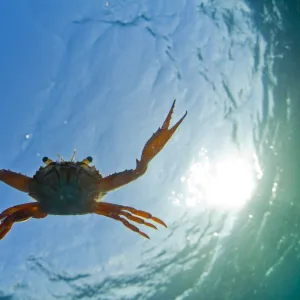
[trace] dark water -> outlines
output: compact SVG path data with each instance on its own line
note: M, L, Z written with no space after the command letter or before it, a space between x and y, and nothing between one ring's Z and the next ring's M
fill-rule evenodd
M267 42L265 56L266 62L263 79L264 87L263 115L256 135L256 145L264 175L252 200L246 211L256 216L255 222L245 223L242 216L232 234L227 240L223 255L209 278L196 292L192 294L190 299L300 299L299 246L300 187L299 183L300 173L299 169L300 129L300 90L299 86L300 72L299 66L300 34L300 1L249 1L255 24ZM269 102L273 102L272 108Z
M189 294L185 299L300 299L300 254L299 249L300 185L300 161L299 157L300 141L300 58L300 1L258 1L248 1L253 14L254 24L266 41L265 64L263 68L263 115L259 122L259 126L254 135L256 148L264 175L261 180L251 202L240 216L231 235L224 242L223 253L203 283ZM175 299L178 290L183 289L196 283L202 270L202 265L200 261L195 267L174 280L167 292L158 295L153 299ZM255 217L255 221L245 222L245 216L250 213ZM259 49L255 48L255 52L257 65L259 65Z
M264 68L264 88L263 115L256 137L256 145L264 174L253 199L247 210L256 215L256 221L246 224L241 220L240 225L228 239L226 249L222 259L203 291L207 291L207 299L300 299L299 242L300 188L299 184L300 108L300 91L299 86L300 72L298 67L299 63L300 37L300 1L249 1L249 5L253 10L253 18L258 29L264 37L267 43L267 49L265 56L267 63ZM272 109L273 113L270 116L270 97L274 101Z
M158 180L155 172L139 185L149 197L142 196L149 202L154 201L157 214L164 215L170 225L169 231L153 237L153 244L145 244L134 237L115 239L114 231L123 229L112 225L112 233L101 233L102 240L88 231L97 222L96 218L86 225L87 232L77 225L55 221L43 229L43 235L38 235L39 225L34 225L29 231L31 236L36 232L35 242L17 238L13 240L6 239L0 246L2 261L0 279L0 299L88 299L215 300L285 299L300 300L300 161L299 157L300 141L300 1L259 1L190 1L174 1L180 8L178 20L173 14L167 14L166 28L172 27L178 36L163 31L147 14L131 19L135 12L127 11L126 7L134 7L135 1L110 1L122 9L114 11L117 18L124 13L127 22L115 22L115 27L139 28L149 21L153 26L145 27L150 35L158 41L155 60L145 50L139 59L147 66L146 61L150 61L148 69L155 68L157 61L167 59L152 85L151 96L169 98L177 93L183 101L178 106L178 117L185 108L189 109L189 123L177 137L180 144L174 153L168 152L157 160L161 162L166 173ZM206 148L212 157L226 149L226 140L223 134L227 125L218 125L218 118L230 122L230 144L244 154L248 142L256 157L251 161L252 167L260 174L250 200L236 212L224 209L205 209L199 193L191 197L188 191L178 192L179 179L189 164L193 164L199 151ZM168 189L174 191L175 200L182 203L184 197L200 205L193 209L184 208L176 210L170 203L160 206L152 199L168 197L167 182L174 184ZM148 98L142 103L142 97L135 96L135 117L150 106L149 116L161 111ZM71 227L82 235L85 240L78 239L70 247L62 245L73 242L72 235L60 237L56 224ZM125 249L129 249L124 256L110 268L104 261ZM82 17L72 22L79 26L100 22L97 18ZM112 86L128 93L134 86L122 84L122 73L116 83ZM152 15L158 14L173 5L170 0L163 9L159 3L152 4ZM65 112L64 107L54 110L48 102L46 114ZM133 196L136 186L124 198L140 201L139 194ZM194 164L198 180L206 181L206 174L198 173L198 164ZM54 141L54 133L50 132L50 141L58 147L62 142L58 139ZM12 248L5 248L5 241L17 241ZM243 89L236 73L247 80ZM114 103L103 106L107 111L115 109ZM77 64L71 59L64 64L69 67ZM23 255L16 259L9 254L19 252ZM228 52L217 51L222 43ZM221 38L213 39L217 33L225 31ZM90 70L99 68L97 63L89 65ZM165 95L165 91L170 85L173 93ZM149 187L146 183L151 177L155 183ZM217 190L219 198L229 196ZM90 121L99 116L90 112ZM212 41L208 48L204 46L207 39ZM62 73L61 77L71 77L71 73ZM164 110L169 107L169 102L163 102ZM133 127L125 113L124 120ZM109 140L110 132L108 127L105 137ZM131 103L120 104L114 102L127 108ZM240 183L235 176L237 191ZM33 143L31 151L38 151ZM181 41L176 49L176 38ZM76 124L82 125L75 115ZM118 115L118 122L122 122L122 116ZM159 122L155 117L152 126ZM202 27L211 30L204 33ZM89 53L97 57L97 51ZM205 25L214 24L213 29ZM98 143L89 145L97 148ZM18 165L22 159L15 159ZM200 73L201 79L194 77Z

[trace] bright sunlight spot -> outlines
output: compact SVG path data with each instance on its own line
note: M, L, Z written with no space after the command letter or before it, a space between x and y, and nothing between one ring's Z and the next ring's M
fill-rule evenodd
M187 177L182 178L182 182L186 184L187 190L185 202L187 206L202 205L205 207L211 207L222 210L240 210L251 197L255 187L256 178L255 174L254 165L242 158L237 156L227 157L211 162L206 155L201 157L200 162L195 163L191 168Z

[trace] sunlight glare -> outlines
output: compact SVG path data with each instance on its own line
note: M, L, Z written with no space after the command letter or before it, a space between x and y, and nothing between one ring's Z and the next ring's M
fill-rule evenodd
M251 164L241 157L229 157L221 159L211 163L207 156L201 158L201 161L193 164L187 177L183 181L186 185L187 189L186 206L193 206L197 204L222 210L240 210L251 197L255 186L255 173Z

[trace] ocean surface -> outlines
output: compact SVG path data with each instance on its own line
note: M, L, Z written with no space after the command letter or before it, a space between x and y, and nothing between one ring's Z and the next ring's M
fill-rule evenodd
M151 237L150 241L129 230L119 222L97 215L69 216L52 216L16 224L0 243L0 300L89 300L263 300L300 299L300 86L300 0L266 0L98 0L84 1L1 0L0 5L0 169L9 169L32 176L42 164L43 155L56 160L56 152L68 160L76 147L78 160L92 155L96 167L105 175L135 167L135 159L140 157L145 142L161 125L175 98L177 99L173 120L177 121L187 109L188 115L174 136L163 150L151 163L146 174L136 181L106 196L105 201L129 206L148 211L167 222L168 228L159 227L157 231L139 226ZM0 212L11 206L32 201L28 196L1 183Z

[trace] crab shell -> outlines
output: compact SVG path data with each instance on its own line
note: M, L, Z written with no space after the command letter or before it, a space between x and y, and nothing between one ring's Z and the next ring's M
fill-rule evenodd
M71 215L91 213L92 203L100 201L106 193L101 193L99 190L99 183L103 177L95 167L81 162L53 162L44 167L40 167L33 177L33 179L30 183L29 188L29 195L40 203L42 210L46 213L56 215Z

